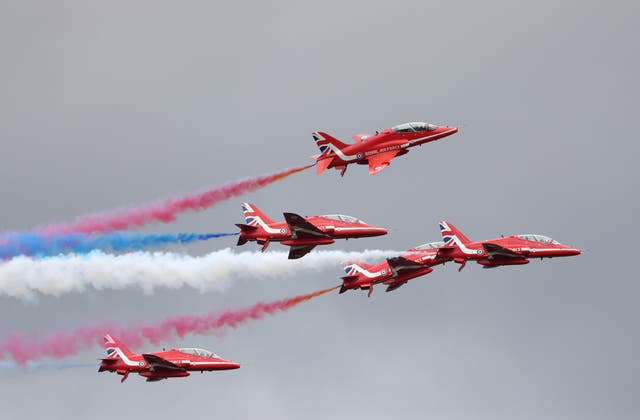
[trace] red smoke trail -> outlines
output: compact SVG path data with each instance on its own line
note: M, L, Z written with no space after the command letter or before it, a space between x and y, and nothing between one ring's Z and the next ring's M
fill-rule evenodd
M135 226L141 226L153 222L169 223L175 220L177 214L191 210L196 211L208 208L218 203L246 192L256 190L313 166L309 165L283 171L278 173L235 181L198 193L180 197L170 197L163 202L138 206L130 209L118 210L111 212L92 214L78 217L74 222L46 226L36 229L43 233L92 233L122 230Z
M47 334L41 338L33 335L27 335L16 332L12 332L0 340L0 360L10 356L19 364L24 364L28 361L44 357L59 359L75 354L82 349L94 347L105 333L111 333L127 344L135 347L140 345L144 339L156 344L171 338L174 334L181 338L188 334L205 335L225 327L234 328L250 320L262 319L267 315L272 315L279 311L285 311L292 308L301 303L335 290L338 286L310 293L271 302L260 302L246 308L227 310L220 313L213 313L201 316L192 316L186 315L169 317L158 323L143 324L127 328L121 328L109 323L104 323L99 325L81 326L69 332L56 332Z

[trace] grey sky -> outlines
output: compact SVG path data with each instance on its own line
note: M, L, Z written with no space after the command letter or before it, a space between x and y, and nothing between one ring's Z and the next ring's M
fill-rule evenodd
M0 186L3 229L19 229L158 198L309 162L316 150L309 133L322 129L342 139L414 119L461 126L459 134L415 150L396 160L381 175L369 176L365 167L350 167L344 179L335 170L317 177L311 170L204 212L185 215L172 225L154 225L144 231L227 231L242 220L238 203L248 199L276 218L283 210L312 214L342 212L391 229L389 236L337 243L332 249L402 249L439 238L437 220L450 219L473 240L513 233L540 233L588 251L581 256L489 270L470 264L460 273L450 264L391 293L328 295L288 312L229 331L222 337L192 337L169 343L207 347L244 365L240 370L151 384L133 376L122 386L117 377L86 369L0 374L0 400L5 418L80 418L210 416L225 418L436 418L539 419L638 418L639 377L637 323L639 286L631 268L638 234L637 103L638 96L637 5L633 2L556 1L422 2L244 2L232 5L195 1L170 2L6 1L0 4ZM226 292L202 294L186 289L145 296L139 290L90 292L42 299L36 304L0 298L1 327L25 331L72 327L87 321L110 319L130 323L183 313L200 313L293 295L335 284L342 271L336 266L319 275L302 274L295 279L240 281ZM196 254L236 244L232 237L184 249ZM103 352L97 348L69 360L80 363L97 359Z

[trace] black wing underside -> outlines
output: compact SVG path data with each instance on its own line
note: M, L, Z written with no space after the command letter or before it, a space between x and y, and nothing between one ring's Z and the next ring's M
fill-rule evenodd
M142 356L149 365L149 370L156 372L168 371L172 372L179 371L185 371L187 370L167 360L156 355L150 354L143 354Z
M518 259L522 258L522 255L501 246L495 244L489 243L483 243L482 245L487 254L490 259L507 259L518 258Z

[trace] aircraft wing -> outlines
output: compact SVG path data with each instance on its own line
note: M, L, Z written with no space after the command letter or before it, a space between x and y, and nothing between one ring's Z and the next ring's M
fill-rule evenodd
M390 292L395 290L407 283L407 281L398 281L390 283L384 283L389 285L387 287L385 291L386 292Z
M325 171L329 166L332 163L333 159L332 157L328 157L318 160L317 161L317 166L316 170L317 174L319 174Z
M316 245L311 245L295 246L295 245L290 247L289 256L288 254L288 259L298 259L302 257L311 251Z
M149 365L151 371L157 371L168 370L171 371L185 371L185 369L165 359L153 354L143 354L142 356Z
M372 156L368 158L369 168L369 174L376 174L380 172L390 165L390 161L402 150L399 149L381 153Z
M301 216L294 213L290 213L284 212L284 217L292 234L292 237L298 239L313 239L326 238L330 236L320 230Z
M405 270L411 270L423 268L425 266L416 262L400 256L397 257L389 258L388 257L387 261L392 272L396 277L400 271Z
M490 258L522 258L522 255L503 247L495 244L489 243L482 243L483 248L487 253Z

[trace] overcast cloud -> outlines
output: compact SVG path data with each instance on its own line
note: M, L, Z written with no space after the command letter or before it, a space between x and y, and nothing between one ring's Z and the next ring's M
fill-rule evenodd
M388 236L337 243L325 249L403 249L439 238L437 221L449 219L473 240L514 233L539 233L586 250L581 256L488 270L471 263L459 274L452 263L389 294L378 288L368 300L365 292L327 295L282 314L228 331L224 336L190 337L165 344L206 347L243 364L241 369L149 384L135 375L121 385L118 377L87 368L0 371L2 418L78 418L111 419L115 416L177 418L440 419L636 419L639 413L638 281L633 263L639 230L637 111L639 88L637 2L533 1L256 2L152 1L5 1L0 4L0 193L2 197L1 230L21 230L94 212L152 200L307 163L316 151L310 133L320 129L342 139L413 120L460 126L459 134L410 151L379 175L369 177L365 167L350 167L343 179L333 170L318 177L312 169L202 212L182 215L175 224L146 227L143 232L222 232L242 221L239 202L252 201L276 219L284 210L303 214L346 213L390 230ZM179 313L199 314L308 292L336 284L342 270L337 267L278 278L242 278L220 293L162 289L151 296L134 287L122 290L94 290L29 301L0 296L0 329L24 331L71 328L86 322L112 320L128 325ZM176 249L196 255L236 245L233 236ZM69 363L89 363L102 356L102 348L68 359Z

